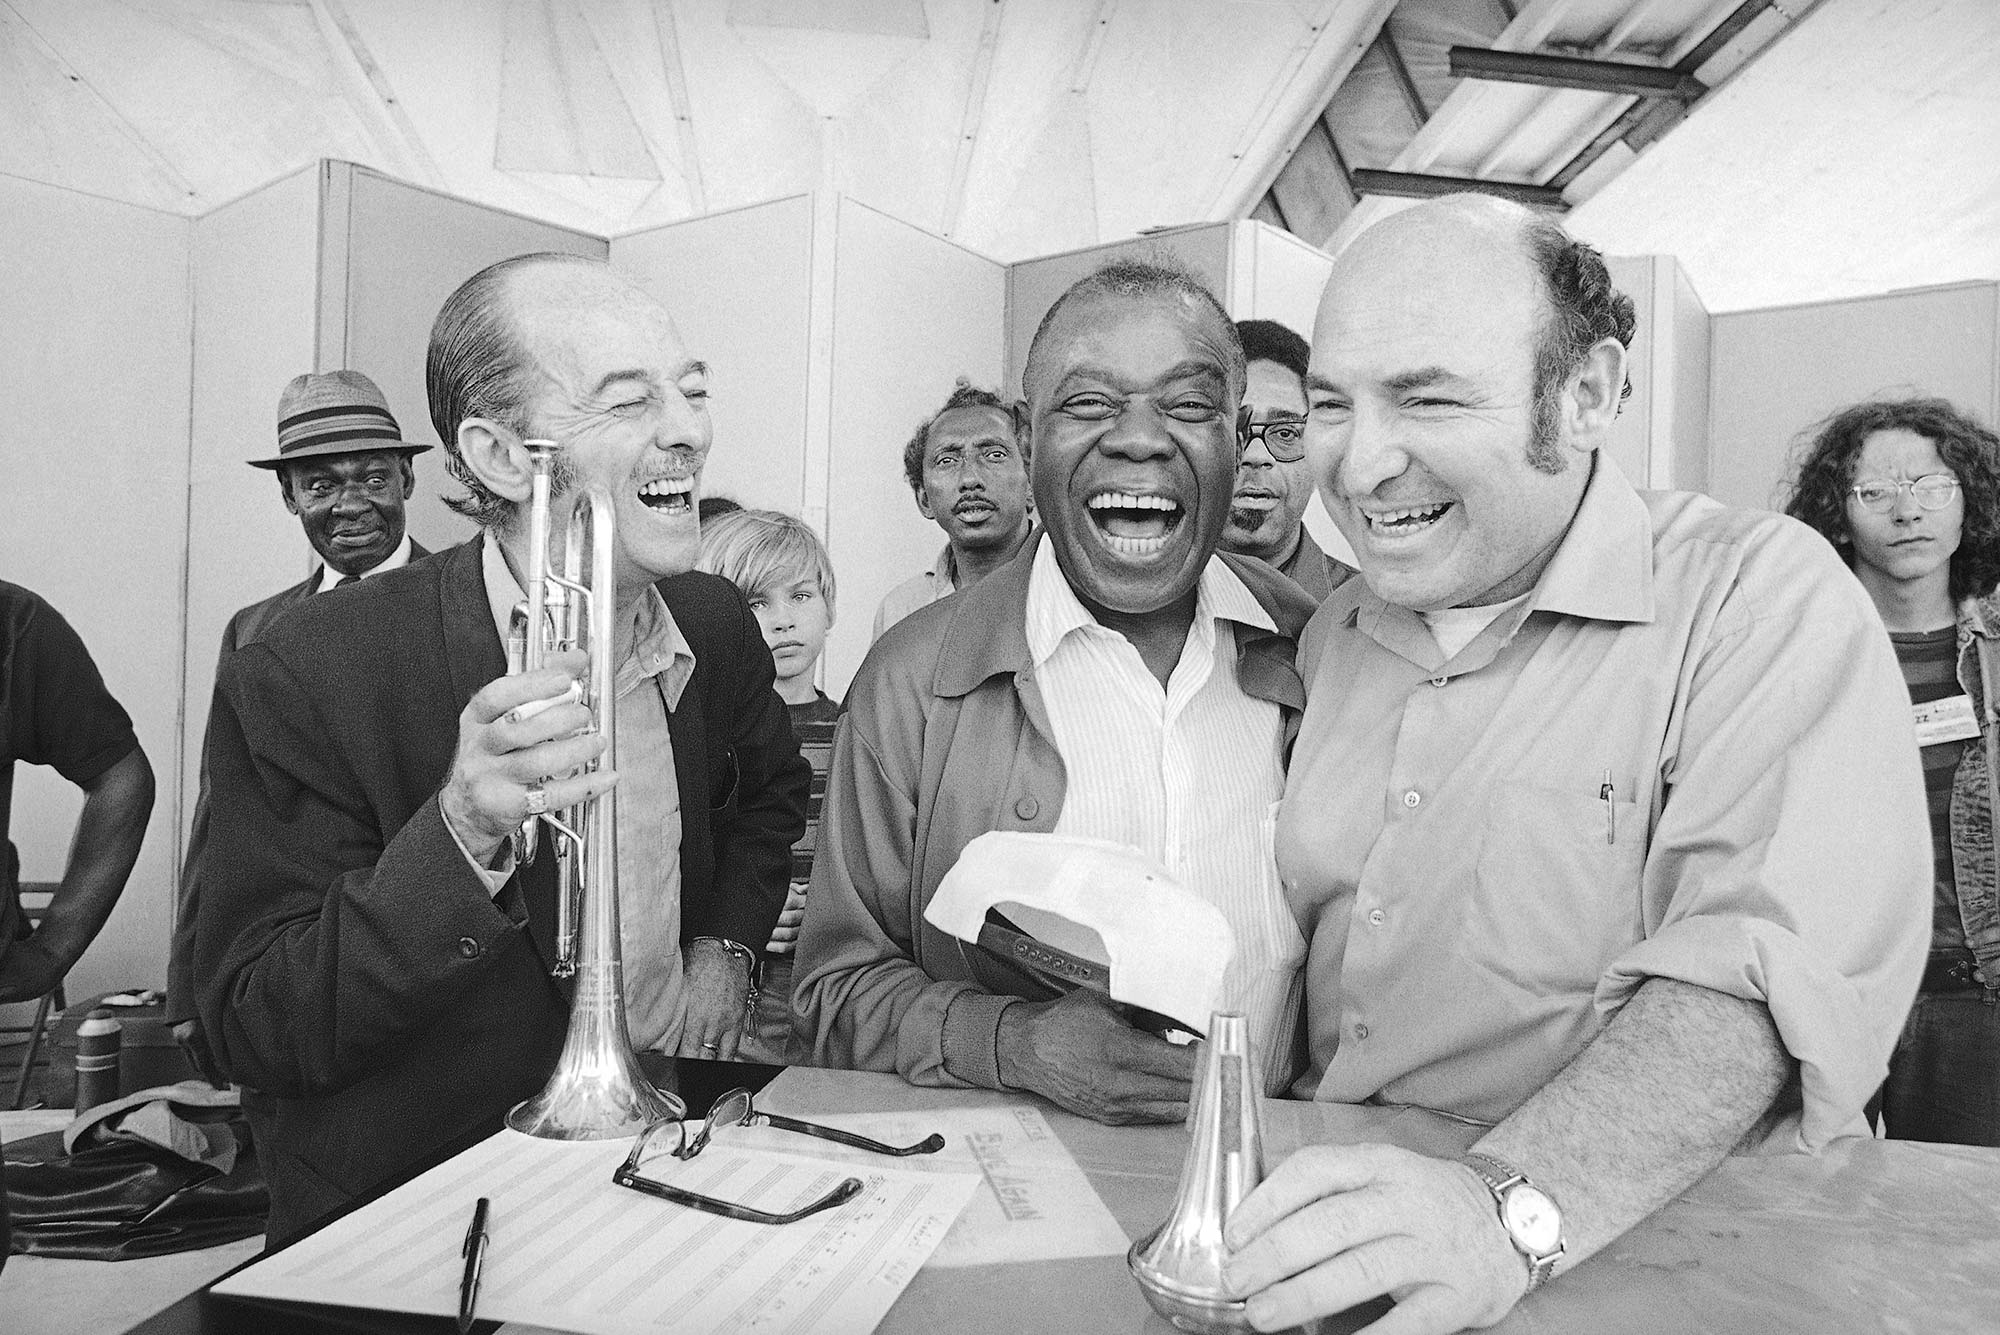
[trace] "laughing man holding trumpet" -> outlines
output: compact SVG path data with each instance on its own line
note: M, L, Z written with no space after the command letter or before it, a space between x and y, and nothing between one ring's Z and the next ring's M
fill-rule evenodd
M269 1178L273 1245L439 1154L485 1136L550 1077L571 1005L555 964L556 877L550 852L517 860L512 835L530 815L580 806L617 787L615 880L622 923L625 1019L638 1049L708 1059L733 1056L754 991L754 948L767 940L785 896L790 846L802 830L808 772L772 684L772 663L747 604L728 582L691 571L699 548L695 492L710 443L706 378L659 302L597 262L545 254L504 261L471 278L447 301L432 331L427 374L432 418L466 494L452 503L482 526L479 538L299 612L231 662L218 682L210 723L213 879L199 907L203 1022L227 1071L243 1084ZM541 669L507 674L506 636L530 571L531 439L555 440L556 529L574 493L597 486L611 497L613 560L617 768L582 769L608 749L571 687L588 672L584 653L554 652Z

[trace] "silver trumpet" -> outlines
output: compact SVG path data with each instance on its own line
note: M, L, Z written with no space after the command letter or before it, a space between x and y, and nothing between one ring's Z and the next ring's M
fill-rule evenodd
M570 808L529 817L514 835L516 859L523 865L537 855L539 826L546 824L557 861L557 977L575 977L569 1027L555 1070L542 1092L510 1110L506 1125L527 1135L554 1140L601 1140L631 1137L652 1123L684 1117L683 1101L655 1087L641 1074L633 1053L625 1013L617 890L616 791ZM590 669L580 694L608 748L585 768L615 767L614 510L609 492L596 486L576 498L565 526L565 559L560 572L549 569L552 476L559 445L550 440L526 440L533 466L526 601L515 612L509 655L511 672L537 670L554 651L579 647L590 656Z
M1188 1332L1229 1332L1249 1329L1245 1301L1228 1297L1221 1274L1229 1253L1222 1235L1229 1214L1263 1179L1263 1161L1259 1096L1262 1089L1244 1015L1218 1012L1212 1015L1198 1068L1191 1122L1192 1133L1173 1210L1164 1223L1129 1249L1127 1262L1150 1305L1175 1327Z

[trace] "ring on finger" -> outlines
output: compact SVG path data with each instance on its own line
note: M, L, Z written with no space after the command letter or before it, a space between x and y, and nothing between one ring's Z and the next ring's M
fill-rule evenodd
M719 1051L719 1043L715 1042L705 1042L699 1046L705 1051Z
M540 816L548 811L548 803L546 791L540 783L528 787L525 792L526 802L526 815L531 816Z

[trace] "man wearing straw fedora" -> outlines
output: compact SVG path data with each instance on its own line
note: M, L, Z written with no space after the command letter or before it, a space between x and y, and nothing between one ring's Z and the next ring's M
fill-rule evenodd
M381 391L368 377L353 369L299 375L289 382L279 398L278 455L249 461L251 466L277 472L285 507L297 517L321 562L303 582L241 610L230 621L224 640L225 654L253 639L278 615L307 597L403 566L430 553L406 536L405 503L414 490L413 457L432 446L405 441Z
M238 610L225 627L216 674L235 652L259 637L277 618L309 597L403 566L430 553L406 534L405 503L415 488L411 459L431 446L406 441L379 387L357 370L296 375L281 391L278 406L278 455L248 461L254 467L276 472L285 507L298 518L320 561L305 580ZM191 975L198 872L207 837L209 776L204 752L197 804L184 861L170 953L168 1003L177 1036L206 1074L216 1077L194 1020L195 981Z

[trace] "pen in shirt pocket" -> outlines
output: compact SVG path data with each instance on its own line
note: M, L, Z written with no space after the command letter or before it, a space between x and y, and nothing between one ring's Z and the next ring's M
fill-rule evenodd
M1604 778L1598 795L1605 805L1606 827L1606 845L1615 845L1616 825L1615 789L1610 769L1604 771Z

